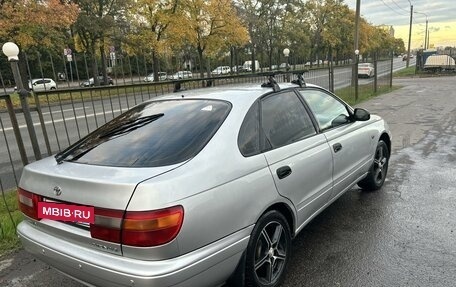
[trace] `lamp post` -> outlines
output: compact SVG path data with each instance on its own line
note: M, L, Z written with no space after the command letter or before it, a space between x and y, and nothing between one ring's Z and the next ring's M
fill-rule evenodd
M410 20L409 33L408 44L407 53L406 66L408 69L410 60L410 55L411 37L412 29L413 11L413 6L409 0L410 6Z
M287 48L284 48L283 51L283 55L285 56L286 60L286 81L288 82L290 81L289 70L289 63L288 59L290 52L291 51Z
M355 89L355 101L359 100L358 99L358 91L359 93L358 84L358 73L359 55L359 50L357 49L354 51L355 55L355 71L356 71L354 75Z
M31 141L35 157L37 160L41 159L41 154L38 143L35 131L33 124L27 99L29 92L24 88L18 64L19 60L18 56L19 52L19 48L15 43L11 42L6 42L2 48L3 53L8 57L8 61L11 63L11 67L13 74L14 80L16 84L19 95L21 105Z

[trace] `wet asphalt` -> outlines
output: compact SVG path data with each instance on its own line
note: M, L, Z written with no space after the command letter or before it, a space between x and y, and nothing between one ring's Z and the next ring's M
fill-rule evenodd
M402 88L359 105L387 120L393 133L393 147L387 179L383 188L376 192L364 192L355 187L342 196L306 226L293 242L292 257L283 286L456 286L456 77L434 77L428 78L395 79L393 84ZM51 286L82 287L79 283L65 277L41 262L35 260L23 250L0 258L0 286L11 287L26 287Z

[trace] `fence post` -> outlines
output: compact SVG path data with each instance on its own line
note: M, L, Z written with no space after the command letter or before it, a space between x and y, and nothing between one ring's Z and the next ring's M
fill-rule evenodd
M12 126L16 140L21 158L22 162L24 166L28 164L28 161L24 145L20 131L16 116L15 115L14 108L11 100L10 95L5 95L5 100L7 108L10 118Z
M378 54L377 50L374 54L374 93L376 94L378 90Z
M389 85L391 89L392 88L393 78L393 65L394 57L394 53L395 52L391 51L391 58L390 73L390 81ZM407 63L408 65L408 62Z
M39 116L39 120L42 128L43 135L45 142L48 155L51 156L52 154L49 139L47 131L45 124L43 115L39 99L38 95L35 93L34 92L34 97L38 115Z
M11 60L10 61L19 96L22 109L26 123L35 157L36 161L37 160L41 159L41 153L39 147L35 130L33 124L33 120L32 120L29 106L27 98L29 96L29 92L23 87L22 80L19 70L18 61Z
M334 92L334 68L333 63L334 57L333 59L332 51L331 53L329 65L329 90L332 92Z

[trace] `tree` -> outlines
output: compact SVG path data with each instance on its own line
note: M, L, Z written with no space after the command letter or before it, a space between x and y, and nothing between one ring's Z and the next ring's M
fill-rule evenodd
M94 79L94 84L99 85L98 77L99 73L97 62L97 48L101 59L102 71L104 82L107 83L107 68L105 54L107 48L105 43L113 36L113 32L120 21L125 19L124 15L126 10L129 6L130 0L73 0L80 8L79 16L73 27L73 31L76 35L76 46L77 50L84 51L88 53L91 60L91 68Z
M21 49L21 51L34 49L43 51L44 49L48 49L54 53L61 52L70 38L68 33L70 25L76 20L78 13L78 7L74 4L59 0L43 0L39 1L21 0L4 0L0 2L0 39L5 42L8 41L14 41ZM23 53L19 53L19 66L22 75L27 75L27 70ZM27 78L23 76L24 87L28 87Z
M4 40L10 40L15 42L23 49L40 46L53 49L57 47L63 48L68 38L67 32L71 24L76 20L78 13L78 9L77 5L58 0L43 0L39 1L19 0L5 0L0 2L0 38Z
M132 26L132 32L127 37L127 42L126 46L127 50L136 53L150 53L152 57L154 76L154 81L158 81L159 63L159 57L164 55L169 52L167 48L171 46L173 39L183 38L181 32L186 30L178 30L179 26L178 22L182 15L178 9L178 0L138 0L130 8L128 17Z
M311 28L313 41L313 53L316 60L320 59L326 53L331 53L334 48L338 54L347 49L352 50L353 42L354 19L354 15L350 10L347 5L344 4L342 0L308 0L305 5L306 9L305 16L304 16Z
M208 76L210 76L210 67L206 57L210 58L214 56L220 51L224 49L228 50L233 45L242 45L248 42L249 39L247 31L237 14L237 12L233 5L231 0L181 0L181 8L184 16L181 22L181 29L186 30L185 34L189 35L189 39L182 39L189 42L197 50L200 63L200 67L206 67ZM202 68L200 71L201 76L204 76L204 71Z

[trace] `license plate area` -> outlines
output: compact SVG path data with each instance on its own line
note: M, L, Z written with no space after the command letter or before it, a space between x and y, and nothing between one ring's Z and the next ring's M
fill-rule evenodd
M43 219L58 220L58 221L87 223L89 224L94 223L95 219L94 210L94 206L87 206L67 204L62 203L50 202L38 202L38 218Z

